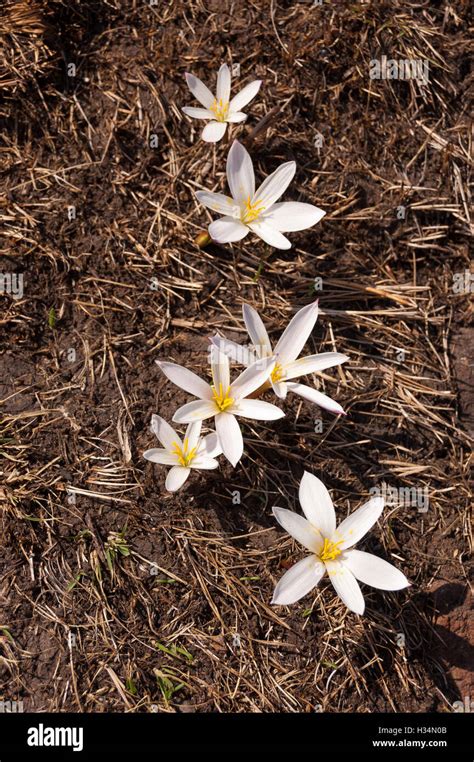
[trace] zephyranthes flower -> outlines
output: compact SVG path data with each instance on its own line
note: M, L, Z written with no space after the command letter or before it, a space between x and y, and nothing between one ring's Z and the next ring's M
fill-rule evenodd
M306 518L292 511L277 507L272 508L275 517L282 527L295 539L307 548L311 554L295 564L283 576L275 588L272 604L288 605L297 601L313 589L327 572L338 595L348 608L358 614L364 613L365 603L358 581L380 589L392 591L402 589L410 584L402 572L386 561L371 554L353 549L354 545L367 533L382 513L385 501L380 497L373 498L349 516L336 529L336 517L331 497L322 482L312 474L305 472L301 481L299 491L299 500Z
M152 415L151 429L163 446L163 448L153 448L146 451L143 457L152 462L172 466L167 476L165 486L168 491L176 491L183 485L190 473L191 469L214 469L218 467L218 461L214 458L222 452L216 432L214 432L204 437L200 437L202 422L198 421L188 425L184 439L162 418L157 415Z
M185 114L194 118L206 120L212 120L204 128L202 134L203 140L209 142L218 142L223 136L227 128L227 123L236 123L244 121L247 117L240 109L246 106L257 94L261 84L261 80L256 80L247 85L230 101L231 79L231 73L227 64L223 64L218 71L216 98L203 82L192 74L186 73L186 80L189 88L196 99L201 103L204 108L186 107L182 109Z
M279 398L285 400L288 390L336 414L344 414L344 410L338 403L317 390L291 380L304 375L324 370L340 364L348 360L348 356L335 352L316 354L297 359L312 331L318 315L318 303L317 301L299 310L290 322L273 350L263 322L254 308L247 304L243 304L243 318L254 349L249 349L234 342L218 336L213 337L212 341L215 346L235 361L247 366L259 359L275 355L276 362L268 383Z
M290 241L284 236L282 232L297 231L311 227L321 220L325 212L312 204L296 202L288 202L276 203L288 187L296 171L296 164L293 160L279 166L255 191L255 179L252 161L247 151L238 141L234 141L227 159L226 172L232 198L222 194L208 191L198 191L195 196L203 205L224 216L210 224L208 230L210 236L217 242L223 243L241 240L251 231L270 245L280 249L287 249L291 247Z
M283 417L284 413L276 406L264 401L246 398L262 385L272 371L275 364L275 357L259 360L242 372L234 382L230 383L229 361L226 355L219 352L215 347L211 347L211 363L213 384L209 384L191 371L174 363L157 361L158 365L168 379L178 386L199 399L186 404L177 410L172 420L179 423L189 423L214 417L216 430L223 453L235 468L243 453L243 441L241 431L236 416L257 420L273 420Z

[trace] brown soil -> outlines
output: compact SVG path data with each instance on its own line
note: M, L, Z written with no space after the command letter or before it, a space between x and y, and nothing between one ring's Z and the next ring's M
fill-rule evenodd
M469 137L468 3L456 0L414 4L406 2L272 3L160 2L153 8L138 0L77 3L55 0L28 4L35 24L12 29L12 3L6 3L5 59L1 85L3 242L0 273L24 273L24 297L0 295L3 354L0 363L2 485L0 700L22 700L26 711L452 711L454 702L472 694L472 632L466 595L471 534L469 470L473 411L471 293L452 289L457 274L470 268ZM274 423L245 424L246 452L239 466L192 477L176 496L164 492L165 470L143 461L142 452L155 444L148 425L153 412L170 420L176 407L190 399L161 376L154 359L170 359L204 373L208 336L218 331L244 343L241 304L249 301L261 311L276 338L296 310L315 298L314 277L322 277L321 315L306 351L345 351L351 361L313 381L349 411L343 421L294 398L286 404L286 417ZM298 509L297 486L305 468L320 476L332 492L339 516L360 505L374 485L414 488L430 495L426 513L411 505L391 506L362 546L394 562L413 582L408 590L388 595L365 587L367 613L362 619L346 611L327 582L290 609L269 606L276 580L303 552L274 525L272 504ZM197 248L192 241L211 219L193 197L199 187L225 191L225 157L234 136L247 141L259 178L290 158L297 160L297 176L286 197L316 203L328 212L320 226L291 235L292 250L271 252L258 279L255 275L267 247L250 236L239 245ZM243 85L257 76L265 81L247 122L214 148L199 141L201 125L184 118L179 108L193 101L183 79L189 70L211 83L221 62L240 63ZM384 54L398 58L430 58L430 83L373 80L367 76L370 59ZM112 533L122 532L128 553L107 562ZM276 104L282 112L250 142L251 130ZM457 594L446 609L434 587L441 584ZM314 149L318 131L325 137L322 149Z

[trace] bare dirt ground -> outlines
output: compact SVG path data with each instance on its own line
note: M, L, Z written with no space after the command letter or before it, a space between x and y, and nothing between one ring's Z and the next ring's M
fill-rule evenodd
M175 2L39 0L4 4L0 82L2 242L0 272L24 274L23 297L1 294L1 475L0 700L23 702L24 710L105 712L452 711L454 703L474 696L468 559L471 541L469 472L473 429L471 222L469 175L472 164L467 2L252 2ZM165 470L144 461L142 451L157 444L148 429L152 412L170 419L176 407L190 399L161 376L154 359L171 359L203 374L208 337L217 331L245 343L240 304L247 301L260 310L275 337L297 310L319 295L321 313L307 350L348 353L351 361L310 381L339 401L349 414L340 420L294 397L287 402L284 420L244 426L246 453L238 467L195 475L177 495L164 491ZM342 516L362 503L374 486L406 487L430 501L391 504L363 546L398 565L413 583L406 592L384 593L365 587L366 616L348 613L327 582L291 608L269 606L274 584L302 551L275 525L272 505L298 509L297 490L304 468L323 478ZM299 166L289 197L320 205L328 214L316 228L291 235L293 249L272 252L256 276L267 247L253 236L234 246L197 247L193 239L212 219L193 197L200 187L225 192L225 159L234 136L248 145L259 179L290 158ZM214 147L199 140L201 124L184 117L179 108L193 102L183 76L189 70L211 85L222 62L241 65L238 86L260 77L264 82L247 121ZM369 79L370 60L382 56L429 60L430 83ZM281 109L253 140L250 131L275 105Z

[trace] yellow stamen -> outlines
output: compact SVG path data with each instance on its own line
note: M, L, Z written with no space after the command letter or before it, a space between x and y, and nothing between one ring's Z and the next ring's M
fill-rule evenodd
M226 121L228 115L229 107L229 103L220 98L219 100L215 99L213 105L209 108L214 114L217 121L222 122Z
M275 383L279 383L277 382L281 381L285 374L284 375L284 370L281 364L277 362L271 374L271 380Z
M212 385L213 393L213 400L220 411L223 412L228 408L234 404L234 399L229 395L230 391L230 386L227 387L227 389L224 394L222 383L219 383L219 391Z
M184 467L188 467L194 458L196 454L197 446L188 451L189 443L188 438L184 438L183 447L180 446L178 442L173 442L173 447L171 452L177 456L179 461L180 465Z
M256 220L259 216L265 209L261 202L258 198L253 204L249 195L242 211L241 216L242 222L247 224Z
M339 547L340 544L342 544L343 540L335 543L325 538L323 547L321 552L319 556L321 561L330 561L335 560L341 555L342 551Z

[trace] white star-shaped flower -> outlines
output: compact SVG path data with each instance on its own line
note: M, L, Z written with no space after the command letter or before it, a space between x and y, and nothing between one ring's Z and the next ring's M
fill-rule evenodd
M218 467L218 461L214 458L222 452L216 432L200 437L202 425L201 421L190 423L187 428L184 439L162 418L157 415L152 415L151 429L163 446L163 448L151 448L144 453L144 458L154 463L172 466L167 476L165 486L168 491L174 492L182 486L190 474L191 469L214 469Z
M273 508L274 516L282 527L295 539L312 553L298 562L285 573L276 586L272 600L273 604L288 605L297 601L316 587L326 572L340 598L350 610L358 614L364 614L365 603L358 581L382 590L393 591L405 588L410 584L403 573L386 561L369 553L356 550L352 547L371 529L383 511L384 501L382 497L374 497L336 526L336 516L331 498L324 484L312 474L305 472L300 484L299 499L306 518L292 511L277 507Z
M279 249L289 249L292 245L282 232L298 231L311 227L321 220L325 212L312 204L297 202L284 202L276 203L287 188L294 176L296 169L296 164L293 160L282 164L255 190L255 179L252 161L247 151L238 141L234 141L228 155L226 169L228 182L232 197L209 191L198 191L195 196L202 204L224 216L209 225L208 232L212 239L220 243L234 242L242 239L251 231L268 244Z
M207 142L219 142L225 133L228 123L237 123L245 120L248 116L241 111L256 95L261 85L261 80L256 80L248 84L235 96L230 101L231 81L231 73L227 64L223 64L218 71L216 94L215 98L207 87L200 79L189 73L185 74L187 84L194 97L202 104L203 108L195 107L183 107L183 112L190 117L203 120L210 120L203 130L202 139Z
M237 416L255 420L275 420L285 416L282 410L270 403L256 399L247 398L267 380L275 364L275 357L258 360L247 368L231 383L228 357L212 345L211 353L212 385L206 382L190 370L171 362L155 361L169 380L198 399L184 405L175 412L172 420L178 423L189 423L214 417L216 430L223 453L235 468L243 453L243 440Z
M349 359L347 355L335 352L329 352L311 355L297 359L313 329L318 315L318 301L301 308L294 316L280 338L273 350L264 324L256 310L248 304L243 304L243 317L252 345L251 349L219 336L212 337L212 343L236 362L246 365L253 363L259 358L275 356L276 362L269 379L269 383L278 397L285 400L288 390L336 414L345 414L343 408L328 396L308 386L294 381L298 377L330 368L341 364Z

